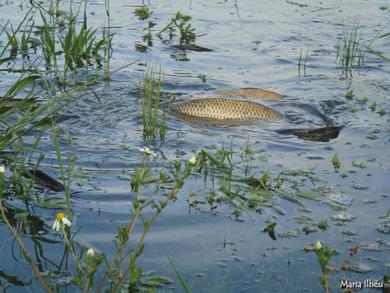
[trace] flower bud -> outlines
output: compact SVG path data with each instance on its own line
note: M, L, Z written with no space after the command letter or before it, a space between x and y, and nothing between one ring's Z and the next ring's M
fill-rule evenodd
M196 165L197 161L195 156L192 156L190 160L189 159L189 164L192 165Z
M87 251L87 257L93 258L95 255L95 253L93 249L91 248L90 247Z

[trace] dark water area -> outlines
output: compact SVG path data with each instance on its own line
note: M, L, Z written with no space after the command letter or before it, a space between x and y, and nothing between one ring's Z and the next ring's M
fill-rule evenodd
M143 1L111 1L111 26L114 33L111 66L115 69L132 62L136 63L113 74L109 81L99 83L94 89L99 99L90 91L62 111L58 126L63 136L60 141L64 159L75 154L75 176L72 184L73 224L79 230L76 239L111 257L116 250L112 242L119 225L129 223L131 202L137 195L130 188L131 175L145 156L138 148L149 147L158 156L150 162L154 170L165 167L170 160L188 160L203 148L211 152L223 146L233 149L236 170L244 170L240 154L248 140L254 153L251 172L255 177L267 170L274 174L287 170L311 170L320 182L304 181L304 187L322 197L319 201L301 199L304 207L280 197L274 199L275 206L243 211L238 220L232 214L234 208L224 202L213 211L208 204L189 206L193 197L203 201L212 188L210 181L205 186L202 178L191 175L176 198L162 213L146 238L144 251L139 260L144 272L153 271L173 279L173 283L162 288L160 292L184 292L168 261L169 256L193 292L322 292L320 267L314 252L305 252L304 247L319 240L339 252L328 264L336 270L328 275L332 292L339 292L340 280L363 281L367 279L380 280L390 272L390 219L385 217L390 207L389 111L390 81L390 64L371 54L367 54L364 67L353 69L351 75L345 75L336 63L336 47L342 38L344 25L349 28L358 17L364 41L389 30L389 11L381 10L381 6L390 6L388 1L259 1L149 1L159 30L178 10L192 16L191 22L197 33L196 44L213 50L209 52L181 51L154 37L152 47L143 52L135 51L135 44L142 41L144 24L134 16L134 10ZM164 142L143 141L140 97L137 86L147 63L157 63L163 72L164 103L187 100L220 88L260 87L284 94L286 100L313 105L343 126L339 136L327 142L304 141L294 136L275 133L276 129L294 126L291 121L269 123L262 121L247 125L225 126L187 123L173 116L167 116L167 135ZM30 233L37 237L25 238L26 244L38 255L44 270L59 266L64 248L60 243L50 243L43 239L60 240L50 228L57 210L39 208L14 199L8 203L20 211L31 210L40 218L31 219ZM0 221L0 288L7 292L40 292L39 282L16 283L8 277L13 275L22 282L32 280L31 268L23 258L6 226ZM29 7L28 1L0 1L0 25L9 20L17 24ZM55 151L49 134L44 134L40 149L46 156L40 167L53 177L60 177ZM88 23L98 28L105 20L104 1L88 1ZM316 223L327 219L329 229L306 234L302 229L306 225L298 220L304 216ZM351 262L361 265L357 270L342 271L341 267L351 248L360 247L359 253L351 258ZM373 42L373 48L390 57L388 37ZM0 92L16 78L11 73L0 72ZM277 239L273 240L262 230L273 221L277 222L276 231ZM298 72L299 53L308 51L305 71ZM341 170L335 173L331 160L336 153L341 160ZM383 117L369 108L373 100L386 111ZM133 240L142 236L142 223L137 223ZM354 99L349 101L344 95L353 89ZM63 292L73 292L74 286L62 287ZM68 133L72 138L72 146L66 139ZM148 209L144 215L152 215Z

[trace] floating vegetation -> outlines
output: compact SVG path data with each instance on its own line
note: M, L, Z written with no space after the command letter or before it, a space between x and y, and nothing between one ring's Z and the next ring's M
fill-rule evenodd
M179 35L179 45L190 45L195 42L196 38L195 28L193 28L190 22L192 16L186 15L179 11L175 15L167 25L161 30L156 34L159 38L163 39L163 34L167 33L170 41L172 41L175 36Z
M349 90L346 94L345 97L346 99L351 100L353 99L354 93L353 95L353 90Z
M241 156L247 156L246 160L237 160L232 149L227 149L224 147L217 149L215 153L211 153L203 149L197 154L197 163L194 169L198 175L203 177L205 184L210 180L211 190L205 196L204 201L200 201L192 194L189 199L191 207L199 207L203 204L208 204L212 211L223 203L229 204L233 209L232 213L236 219L240 219L242 212L249 209L259 211L264 207L274 208L279 214L279 209L276 203L277 198L282 198L304 207L304 205L300 200L305 199L318 201L322 198L314 191L307 190L306 181L309 181L313 185L320 180L314 176L312 171L298 169L284 170L275 175L268 171L263 171L256 175L249 175L249 171L250 162L253 158L248 143L247 143Z
M156 22L155 21L151 19L152 11L149 7L145 5L138 8L134 11L135 16L137 16L139 20L144 21L148 20L147 25L144 29L145 33L143 37L143 42L144 44L137 43L135 48L139 51L145 51L147 47L152 47L153 45L152 28L156 26Z
M273 222L269 224L263 231L263 232L268 233L269 237L273 240L276 240L275 229L275 228L277 224L276 222Z
M387 214L382 217L380 217L381 221L380 219L377 226L377 230L382 233L387 234L389 234L390 232L390 209L388 209Z
M377 105L376 101L373 101L370 106L371 111L373 111L374 112L377 106Z
M328 224L327 220L321 220L318 224L318 228L323 231L325 231L329 228L329 224Z
M191 16L183 14L181 11L177 11L175 15L161 30L156 33L156 36L164 42L162 43L168 43L172 47L183 51L188 50L202 52L207 52L212 51L211 49L199 46L195 44L196 37L195 28L193 28L190 22ZM147 21L146 25L143 29L145 33L142 39L142 43L137 42L135 46L137 51L144 52L149 48L153 46L153 28L157 26L156 19L151 16L153 12L148 5L144 5L135 9L134 14L140 21ZM188 61L189 59L185 53L179 53L177 54L171 54L172 57L179 61ZM206 80L206 75L201 75L200 77L204 83ZM178 43L174 44L175 38L178 38Z
M341 166L341 162L337 154L334 154L331 160L332 164L334 168L335 172L338 172Z

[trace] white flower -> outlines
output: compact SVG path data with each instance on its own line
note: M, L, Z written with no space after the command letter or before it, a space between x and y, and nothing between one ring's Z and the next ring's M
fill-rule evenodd
M5 166L0 166L0 173L5 173Z
M157 157L157 154L153 152L147 147L142 147L144 148L139 148L138 150L145 153L145 154L149 156L150 155L154 156L152 157Z
M189 159L189 164L194 165L196 165L197 161L195 156L192 156L190 160Z
M95 255L95 253L93 249L91 248L90 247L87 251L87 257L93 258Z
M65 217L63 213L61 213L61 212L56 214L56 219L53 224L52 229L56 231L60 231L64 226L65 225L69 227L73 224Z
M315 249L318 250L320 250L322 247L321 241L317 241L315 245Z

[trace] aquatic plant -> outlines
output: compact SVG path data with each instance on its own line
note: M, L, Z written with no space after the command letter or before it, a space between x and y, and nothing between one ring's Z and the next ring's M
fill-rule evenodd
M174 36L176 36L179 32L179 41L180 45L189 45L195 41L196 37L195 28L193 28L190 22L191 16L183 14L181 11L177 11L174 17L172 17L169 23L161 30L157 34L158 37L162 39L162 35L167 31L168 31L169 40L172 40Z
M0 32L0 36L6 33L7 37L7 41L0 52L0 65L16 57L19 49L23 52L23 56L25 56L27 49L28 36L31 34L32 28L32 24L29 29L27 25L31 23L31 15L32 7L26 13L22 20L20 21L18 25L15 29L11 27L11 33L8 33L6 30L9 25L9 21L3 25L3 27ZM17 36L22 30L22 26L25 26L25 29L23 31L21 40L19 40ZM4 55L7 50L9 49L10 55L6 57Z
M337 154L334 154L332 158L331 159L332 164L334 168L335 172L338 172L341 166L341 162Z
M328 224L327 220L321 220L318 224L318 228L323 231L325 231L329 228L329 224Z
M343 34L341 42L336 46L337 52L336 59L339 65L345 70L350 69L354 67L359 67L363 65L365 56L366 50L361 44L361 40L360 25L358 20L355 20L350 30L346 30L344 25L343 30Z
M34 8L38 10L43 24L41 29L35 31L40 35L41 41L36 45L42 49L46 70L63 84L67 84L67 75L68 71L76 72L77 68L87 68L93 64L97 67L101 67L103 61L105 76L107 78L109 74L109 60L112 55L111 42L114 35L110 33L109 20L109 1L105 0L108 25L103 28L103 37L98 41L98 30L88 26L87 15L86 1L80 3L76 13L74 14L71 4L69 14L63 21L64 23L58 29L57 25L59 15L63 15L59 11L59 2L53 3L53 1L48 2L48 7L44 7L44 3L31 2ZM83 19L80 26L78 22L80 7L84 3ZM58 66L63 59L63 69L61 73ZM99 54L100 49L105 50L103 59Z
M371 111L373 111L374 112L377 106L377 105L376 101L373 101L370 106Z
M298 76L301 76L301 70L303 70L303 76L306 76L306 66L309 55L309 47L308 49L307 47L305 56L303 56L301 48L298 62Z
M166 207L170 201L174 199L177 193L182 187L185 179L189 176L192 169L192 163L186 162L183 169L183 163L174 160L171 164L172 177L166 182L172 182L167 185L162 185L157 182L152 195L147 197L142 196L142 191L139 187L137 194L137 198L132 202L132 214L129 224L118 227L118 234L114 243L117 249L117 253L109 264L102 279L100 280L97 293L104 289L106 277L111 278L110 289L116 292L126 284L129 291L133 292L144 285L142 269L136 266L136 262L143 250L145 238L161 213ZM144 226L142 234L137 244L127 253L124 251L128 245L129 240L134 231L136 222L140 217ZM141 173L151 173L147 163L150 157L146 153L143 161ZM142 215L142 211L149 207L153 210L153 214L148 219ZM165 199L157 200L158 193L165 193ZM128 264L123 264L128 255L130 256L130 260ZM122 264L125 266L122 270ZM165 282L167 280L160 278ZM144 181L141 185L145 184Z
M58 162L61 175L61 179L63 183L66 199L66 210L67 216L68 218L72 218L71 207L71 185L74 166L74 162L75 158L74 157L70 157L67 159L68 163L66 170L65 171L65 169L59 144L59 135L58 131L54 127L52 130L52 135L54 144L54 148L57 156L57 162Z
M108 79L110 75L110 61L112 57L112 42L114 34L111 33L111 28L110 7L110 0L105 0L105 10L107 18L106 24L103 29L103 39L97 44L103 44L104 56L103 61L104 59L104 79ZM95 55L96 56L100 46L96 46L94 51Z
M353 90L349 90L345 95L345 98L349 100L352 100L354 95L353 92Z
M189 286L185 281L184 279L179 272L173 262L171 258L169 257L167 257L168 260L177 277L179 280L179 281L186 293L190 293L191 291Z
M330 291L330 288L328 278L328 271L327 266L331 258L331 257L336 255L336 251L335 250L324 245L323 245L321 241L317 241L315 245L315 246L314 250L317 256L317 259L320 265L322 273L320 280L320 281L322 285L325 289L327 293L331 292Z
M103 253L96 253L93 249L78 242L74 239L75 233L72 223L72 212L67 210L67 216L62 212L57 212L54 221L50 224L64 242L65 247L75 265L75 271L71 272L73 283L84 292L97 288L97 292L108 289L112 292L117 292L125 288L132 292L145 288L156 288L171 282L168 278L151 273L143 273L142 268L137 265L137 260L142 254L146 237L160 214L167 206L170 201L174 199L197 162L190 160L184 163L178 161L170 162L171 177L162 171L152 172L148 163L152 154L145 154L140 172L146 174L158 173L158 180L138 182L139 187L136 193L136 199L132 201L132 212L128 224L119 226L117 235L114 241L117 251L110 262ZM49 292L53 292L55 286L49 276L43 276L33 257L29 254L29 250L22 239L21 226L16 230L11 222L3 204L6 200L3 196L8 184L1 167L0 174L0 211L1 217L14 235L42 285ZM130 245L129 241L136 228L136 223L142 218L143 230L139 239L135 244ZM151 195L143 195L143 187L152 183L155 186ZM57 155L65 186L69 184L65 181L61 155ZM188 286L175 268L175 271L181 284L186 287L186 291L190 292ZM56 150L59 151L57 134L53 134ZM142 213L146 210L153 213L149 218ZM68 183L71 179L70 171L72 168L68 166ZM95 276L97 272L104 272L99 278ZM133 179L138 177L135 170ZM131 256L129 262L127 256Z
M150 6L143 5L143 6L136 8L134 12L134 15L138 17L139 20L145 20L149 18L151 16L152 12L149 7Z
M144 45L137 43L136 45L136 49L140 51L145 51L147 47L149 47L153 46L152 28L156 26L157 25L155 21L151 18L151 16L153 12L154 11L150 10L149 6L144 5L135 9L134 13L138 18L139 20L144 21L148 20L146 27L143 29L145 33L143 37L143 41L146 45L146 48Z
M243 153L249 155L245 161L241 152L240 161L234 156L235 152L230 148L220 147L213 153L204 149L199 152L196 157L197 164L194 168L195 175L203 176L205 187L210 186L210 191L204 194L204 200L198 200L194 194L189 197L189 203L191 207L199 208L203 205L209 205L211 210L215 210L219 205L226 204L233 208L232 214L239 221L242 211L251 210L258 211L262 208L267 207L278 209L275 204L277 198L282 198L304 207L301 199L317 200L322 200L314 191L307 190L304 183L307 178L314 185L319 179L314 176L312 171L296 169L290 170L283 170L276 174L266 170L263 170L256 174L249 175L248 170L248 165L253 158L247 143Z
M4 177L3 179L4 174L0 172L0 214L2 219L15 238L19 245L27 262L30 264L33 271L39 281L45 290L49 292L54 292L50 286L46 281L40 270L40 269L31 256L28 249L24 243L20 235L21 227L19 227L17 231L9 220L6 214L4 204L3 206Z
M163 141L165 137L166 133L166 110L160 116L161 90L161 85L162 81L161 76L161 68L159 72L156 71L156 66L150 66L146 71L139 84L139 89L141 97L142 116L143 128L143 138L147 140L150 139L155 139L159 136L160 140Z
M276 222L273 222L268 225L267 226L263 231L264 232L268 233L269 237L273 240L276 240L275 229L275 228L277 224Z

